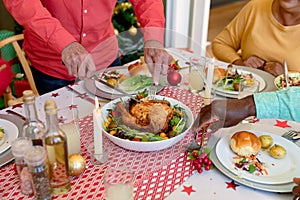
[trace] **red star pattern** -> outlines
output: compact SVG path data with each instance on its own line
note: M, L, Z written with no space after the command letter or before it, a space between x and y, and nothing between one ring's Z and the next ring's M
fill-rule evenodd
M69 107L70 110L74 109L72 108L77 108L77 105L71 104Z
M236 187L240 186L238 185L232 180L231 182L225 182L227 185L226 189L227 188L233 188L231 189L236 190Z
M289 128L292 127L287 124L289 122L286 120L283 121L277 120L276 121L275 127L276 126L283 128Z
M22 108L23 103L18 103L20 104L13 105L12 108L13 109L18 108Z
M52 95L50 96L55 97L59 96L59 94L57 93L52 93Z
M196 192L197 191L193 190L192 186L193 188L192 184L191 186L182 186L185 188L180 192L186 192L190 197L190 195L192 192Z

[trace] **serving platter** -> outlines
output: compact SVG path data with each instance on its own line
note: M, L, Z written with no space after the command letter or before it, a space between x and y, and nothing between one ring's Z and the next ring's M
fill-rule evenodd
M295 144L288 140L284 138L266 131L266 132L250 130L245 130L253 133L258 136L263 135L270 135L273 139L273 144L277 144L282 146L286 149L287 153L285 157L280 159L273 158L269 155L268 150L260 150L256 156L261 162L265 163L265 167L269 175L256 175L256 173L250 173L236 167L233 162L233 157L237 155L231 150L229 145L232 134L220 139L216 146L216 154L218 159L222 164L226 168L235 174L246 180L263 184L280 184L291 183L294 177L299 176L300 172L300 168L298 167L300 163L300 159L298 155L300 154L300 148Z
M133 141L122 139L118 137L112 135L105 131L104 127L103 127L105 134L112 142L121 147L128 150L144 152L156 151L168 148L169 147L176 144L178 142L183 139L183 138L187 133L191 127L193 123L194 120L192 112L187 106L179 101L176 100L168 97L156 95L153 99L162 100L166 100L170 102L171 106L177 105L178 106L182 108L186 115L186 122L184 131L177 135L177 136L167 139L159 141L147 142ZM104 121L107 117L109 112L109 110L114 110L116 103L121 101L125 102L131 97L123 97L114 100L108 103L101 108L101 109Z

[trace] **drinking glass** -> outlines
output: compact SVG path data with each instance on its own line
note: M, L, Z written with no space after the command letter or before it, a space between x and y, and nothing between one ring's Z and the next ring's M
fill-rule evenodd
M239 84L238 100L239 99L241 99L253 94L257 92L259 92L260 82L255 79L242 79Z
M105 173L103 177L104 183L105 196L107 200L133 200L133 188L134 172L128 169L120 168L108 168Z
M205 58L199 56L195 56L190 58L189 75L189 88L191 92L199 94L203 89L204 87L204 69L203 71L205 64Z
M79 123L78 110L76 107L72 107L68 106L70 107L66 107L58 109L57 112L59 122L59 126L62 131L66 134L67 140L68 151L68 155L75 154L80 154L81 152L80 133Z

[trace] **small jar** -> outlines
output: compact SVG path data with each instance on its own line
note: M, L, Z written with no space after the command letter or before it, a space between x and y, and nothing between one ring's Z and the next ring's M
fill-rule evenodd
M24 159L24 153L29 149L32 147L32 142L29 138L21 137L16 139L12 142L11 148L12 152L12 153L15 159L16 169L19 177L20 183L20 189L22 194L27 195L33 195L34 193L32 179L31 175L28 171L28 168L26 163Z
M47 156L46 151L43 146L33 146L25 153L24 158L28 166L28 170L30 173L32 177L33 182L34 192L35 199L40 200L50 200L51 198L51 194L49 181L48 172L48 166L46 160Z

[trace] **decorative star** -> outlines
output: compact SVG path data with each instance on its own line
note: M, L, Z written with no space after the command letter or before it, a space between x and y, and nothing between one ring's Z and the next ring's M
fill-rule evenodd
M59 96L59 94L57 93L52 93L52 95L50 96L55 97Z
M12 106L12 109L18 108L22 108L23 103L18 103L20 104L16 104Z
M227 185L226 189L227 188L233 188L231 189L236 190L236 187L240 186L236 184L235 183L233 180L230 182L225 182Z
M70 110L77 108L77 105L71 104L69 107Z
M286 120L283 121L277 120L276 121L275 127L276 126L283 128L289 128L292 127L287 124L289 122Z
M190 197L190 195L192 192L196 192L197 191L193 190L192 186L193 188L192 184L191 186L182 186L185 188L180 192L186 192Z
M62 116L61 115L58 119L59 124L60 123L64 123L66 119L67 118L65 118Z

